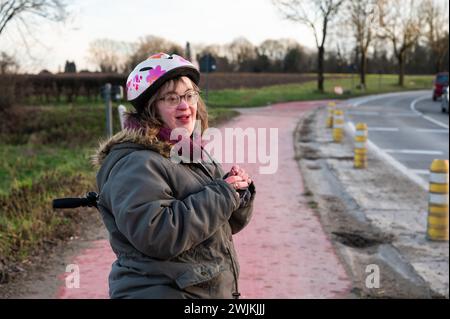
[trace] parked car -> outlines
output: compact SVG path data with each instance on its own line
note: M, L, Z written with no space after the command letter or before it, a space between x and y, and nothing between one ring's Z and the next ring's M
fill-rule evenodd
M444 90L442 97L441 108L442 112L445 113L449 113L449 86L447 86Z
M434 101L435 101L442 96L444 88L448 86L449 86L449 73L447 72L442 72L437 74L434 81L433 100Z

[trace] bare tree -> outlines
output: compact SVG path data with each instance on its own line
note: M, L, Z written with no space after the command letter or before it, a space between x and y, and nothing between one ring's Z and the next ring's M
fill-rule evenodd
M284 59L285 56L289 48L285 46L285 44L278 40L275 40L270 39L263 41L257 48L257 50L258 54L267 56L270 60L275 61Z
M379 0L378 5L380 13L380 38L384 40L389 40L393 47L394 55L397 59L398 65L399 80L398 82L399 86L404 86L405 64L408 53L419 40L421 36L421 32L423 24L423 13L419 1L415 0Z
M264 59L265 56L271 65L270 70L277 72L287 71L292 72L304 70L303 63L304 65L305 50L295 39L282 38L284 39L269 39L262 42L256 49L258 55L258 59ZM298 65L292 65L292 63L298 63ZM289 65L285 65L288 60ZM289 54L289 57L286 59Z
M46 19L56 21L63 21L67 15L66 9L67 5L63 0L0 0L0 36L8 24L14 20L18 20L26 25L27 23L25 16L28 14L34 15Z
M336 16L345 0L272 0L272 2L279 10L285 19L303 24L310 28L313 32L318 52L318 89L320 92L324 92L324 68L325 46L328 32L328 28Z
M443 41L443 40L449 32L449 13L448 2L444 1L430 0L425 0L423 3L422 10L424 14L426 28L424 33L429 46L431 49L434 57L435 65L435 73L442 71L445 67L445 59L449 49L448 41Z
M94 64L98 67L101 72L114 72L124 72L126 68L126 63L133 49L133 45L129 43L116 41L109 39L97 39L90 43L89 47L88 56L88 61Z
M19 66L17 62L14 58L14 57L4 52L0 52L0 75L2 75L10 73L17 73Z
M347 3L347 8L346 12L350 15L348 20L351 25L359 55L359 63L360 79L362 87L366 87L366 78L367 68L368 52L373 40L376 36L376 30L379 19L377 7L377 0L352 0Z
M247 71L245 64L252 60L256 58L256 49L254 45L247 39L243 37L235 38L231 43L227 45L229 52L231 56L231 60L236 66L239 70L243 71Z
M215 44L211 44L207 45L196 45L196 51L200 54L202 55L207 54L211 54L214 56L225 56L227 52L223 45Z
M184 49L179 45L175 43L160 37L150 35L140 39L139 43L135 47L134 52L129 58L127 64L128 71L131 70L140 62L146 59L152 54L163 52L170 54L174 54L183 55Z

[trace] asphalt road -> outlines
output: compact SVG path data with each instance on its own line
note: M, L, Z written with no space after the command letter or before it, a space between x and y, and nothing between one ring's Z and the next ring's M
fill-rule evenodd
M406 167L409 174L417 176L423 180L428 181L430 165L434 159L449 159L449 117L447 113L441 113L441 101L433 102L431 98L431 91L417 91L411 92L374 96L348 101L352 107L347 112L347 121L355 125L359 122L365 122L369 128L369 140L378 148Z

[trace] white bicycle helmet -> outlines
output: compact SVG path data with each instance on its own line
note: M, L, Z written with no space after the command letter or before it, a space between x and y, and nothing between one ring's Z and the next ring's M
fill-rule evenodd
M137 65L128 77L126 86L127 88L127 99L135 108L139 113L143 110L146 104L151 97L162 85L166 81L181 76L187 76L197 85L199 84L200 76L200 72L193 64L182 57L175 54L170 55L165 53L160 53L151 56Z

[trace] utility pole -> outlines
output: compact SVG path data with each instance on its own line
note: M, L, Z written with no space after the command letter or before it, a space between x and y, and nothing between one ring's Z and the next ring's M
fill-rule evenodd
M106 135L108 138L112 137L113 133L112 116L112 109L111 92L112 86L110 83L106 83L103 88L102 91L102 95L104 99L105 103L106 126Z

